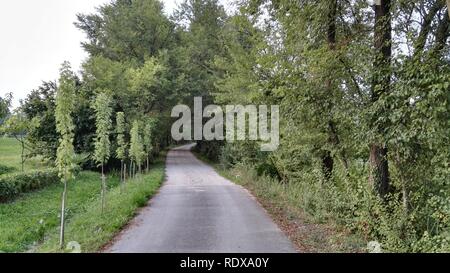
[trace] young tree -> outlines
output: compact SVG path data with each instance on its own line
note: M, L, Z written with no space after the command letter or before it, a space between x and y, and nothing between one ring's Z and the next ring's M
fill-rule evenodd
M125 116L123 112L118 112L116 118L116 124L117 142L118 146L116 152L117 158L122 161L121 162L121 181L125 183L126 175L126 167L125 160L127 159L127 155L128 143L126 142L125 135L126 130L125 123Z
M146 172L148 172L150 167L150 156L153 151L153 147L152 142L153 142L152 135L153 126L151 120L147 120L144 125L143 137L144 151L145 149L146 159Z
M67 183L69 179L73 177L73 171L75 167L74 160L75 153L73 144L75 127L72 118L72 114L74 110L75 94L75 82L73 73L68 62L64 62L60 72L59 86L56 97L56 106L55 115L57 131L60 135L59 144L57 151L56 165L59 170L59 175L64 184L64 188L62 196L61 215L60 238L60 244L61 250L64 246L65 214L66 201L67 195Z
M109 137L111 132L112 123L111 120L112 112L111 103L112 103L109 95L105 93L101 93L97 95L97 96L92 106L94 108L96 115L96 133L95 146L94 159L101 167L101 179L102 185L101 189L102 209L102 213L105 207L106 189L106 177L104 171L104 167L105 163L109 160L110 156L110 145L111 145Z
M130 156L132 163L132 170L133 176L136 172L136 166L137 164L138 171L140 174L143 158L145 157L144 148L142 141L142 140L139 129L140 128L139 123L138 121L134 121L133 124L130 134L131 135L130 148Z

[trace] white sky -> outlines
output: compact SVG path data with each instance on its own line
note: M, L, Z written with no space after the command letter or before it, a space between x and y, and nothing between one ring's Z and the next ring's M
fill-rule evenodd
M110 2L109 0L13 0L0 2L0 96L3 97L7 93L12 92L14 97L14 107L19 106L19 100L24 99L31 90L37 88L43 81L54 80L58 78L59 68L62 62L66 60L70 61L74 70L78 71L81 63L87 56L79 44L85 39L85 35L72 24L76 21L76 14L94 12L96 7L102 4ZM180 0L163 0L167 12L170 14Z

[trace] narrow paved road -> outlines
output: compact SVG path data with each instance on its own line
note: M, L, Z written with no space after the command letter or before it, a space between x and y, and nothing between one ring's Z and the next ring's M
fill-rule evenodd
M213 168L196 159L190 151L191 145L187 145L170 151L167 160L167 180L159 193L139 214L132 222L129 228L122 232L107 252L124 253L178 253L182 252L195 253L250 253L254 252L265 253L273 253L296 252L292 244L267 214L247 191L241 187L236 185L217 174Z

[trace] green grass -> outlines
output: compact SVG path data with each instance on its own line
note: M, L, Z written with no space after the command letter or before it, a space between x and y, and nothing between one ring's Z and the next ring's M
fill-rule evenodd
M68 193L68 203L66 229L66 242L75 241L80 243L84 252L95 252L110 241L114 236L134 215L137 208L145 205L148 200L159 188L164 178L164 164L160 162L153 166L150 173L129 181L122 188L119 184L118 178L115 176L108 179L109 190L107 196L106 209L102 216L101 210L100 189L100 178L98 173L90 172L82 172L77 179L69 184ZM40 191L26 194L14 202L0 205L0 251L7 252L58 252L59 214L62 185L52 185Z
M164 176L164 164L161 162L153 166L149 174L140 177L128 182L124 187L117 187L109 191L107 198L107 208L102 215L100 199L96 198L84 203L84 208L70 218L66 227L66 242L74 241L80 244L82 252L97 252L115 236L135 215L137 208L141 207L146 205L150 197L156 193L163 182ZM52 229L42 244L38 245L34 250L36 252L60 252L57 229Z
M12 203L0 204L0 251L9 252L20 252L25 251L31 246L42 240L47 233L57 232L56 228L59 226L59 216L62 188L62 184L58 184L47 187L42 190L26 194ZM68 195L68 205L67 216L69 220L76 215L85 211L92 202L96 202L100 194L100 178L98 173L90 172L82 172L75 181L69 182ZM108 182L109 187L114 189L118 184L118 179L115 177L111 177Z
M14 168L16 173L21 170L21 146L20 142L13 138L0 137L0 165ZM44 169L48 167L45 163L41 158L36 157L27 159L24 165L24 169L25 171L29 170L33 170Z

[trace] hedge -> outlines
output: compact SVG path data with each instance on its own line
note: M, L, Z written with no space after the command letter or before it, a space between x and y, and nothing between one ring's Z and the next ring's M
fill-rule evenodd
M15 198L17 198L20 194L37 190L45 187L52 184L60 182L57 169L49 169L47 170L35 171L10 175L5 175L0 177L0 203L11 201Z
M4 166L5 165L0 165L0 175L6 174L12 172L16 170L14 167Z

